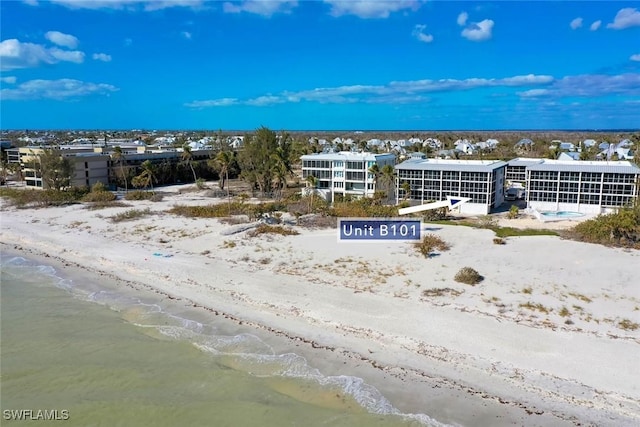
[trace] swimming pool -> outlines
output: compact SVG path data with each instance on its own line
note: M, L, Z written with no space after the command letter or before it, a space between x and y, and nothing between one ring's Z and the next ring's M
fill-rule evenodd
M585 214L579 212L571 211L546 211L540 213L543 220L554 220L571 219L585 216Z

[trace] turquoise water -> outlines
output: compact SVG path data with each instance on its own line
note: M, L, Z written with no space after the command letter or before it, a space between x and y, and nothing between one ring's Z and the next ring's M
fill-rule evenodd
M0 381L2 425L49 425L46 421L8 421L5 410L54 410L68 415L69 420L50 422L71 426L387 426L435 425L426 415L406 416L400 414L376 389L350 375L325 376L309 365L304 358L292 352L277 352L255 334L230 330L216 323L214 318L197 318L163 306L158 302L101 288L97 283L78 283L59 277L53 267L38 265L19 257L2 257L0 306L2 315L1 377Z

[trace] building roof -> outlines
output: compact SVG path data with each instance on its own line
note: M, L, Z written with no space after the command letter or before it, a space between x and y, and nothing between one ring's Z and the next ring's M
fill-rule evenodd
M403 170L449 170L471 172L491 172L507 165L505 162L498 160L467 160L439 159L430 158L428 159L410 159L400 164L396 165L396 169Z
M536 158L515 158L507 162L508 166L528 166L541 163L544 162L544 159Z
M635 174L640 175L640 168L634 164L628 161L579 161L549 160L544 160L543 163L535 164L528 166L528 170L543 171L555 171L578 172L613 173Z
M329 160L358 161L375 161L380 158L395 158L395 154L391 153L376 154L369 152L360 152L340 151L342 152L330 153L321 153L309 154L301 156L301 160Z

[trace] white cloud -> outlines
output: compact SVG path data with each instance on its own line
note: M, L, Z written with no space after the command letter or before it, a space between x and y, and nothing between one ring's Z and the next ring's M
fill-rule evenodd
M598 21L595 21L591 24L590 29L591 31L595 31L599 29L602 23L602 21L600 20L596 20Z
M16 100L47 99L62 100L72 98L76 98L94 95L107 95L118 90L116 87L108 84L86 82L70 79L60 79L58 80L32 80L21 84L15 88L9 89L2 89L0 92L0 98L4 100Z
M492 29L494 25L494 20L486 19L478 23L472 23L466 28L462 31L461 35L469 40L474 41L484 41L490 39L492 36Z
M466 12L462 12L458 15L457 20L457 24L460 26L465 26L467 22L468 18L468 13Z
M92 56L93 59L105 62L110 62L112 59L113 58L109 55L104 53L94 53Z
M204 0L49 0L50 3L54 3L72 9L126 9L131 10L142 9L146 11L152 11L175 7L188 7L197 8L203 6Z
M239 100L236 98L223 98L215 100L195 101L185 104L185 106L192 108L220 107L230 106L239 104Z
M241 100L237 98L225 98L201 101L195 101L185 104L187 107L196 108L234 106L239 105L264 106L285 103L311 102L339 104L362 102L363 103L411 103L420 102L425 100L424 94L438 92L471 90L486 87L527 87L539 85L548 85L554 82L553 76L531 74L498 79L473 78L462 80L450 79L406 81L392 81L385 85L355 85L313 89L294 92L286 91L276 95L268 94L254 98Z
M244 1L234 2L228 1L223 3L223 11L227 13L241 13L243 12L256 14L269 17L277 13L290 13L298 4L298 0L270 0L266 1L262 0L242 0Z
M15 84L17 80L18 79L14 76L7 76L5 77L1 77L0 80L1 81L8 84Z
M427 34L423 31L426 29L426 25L425 25L420 24L415 26L412 32L412 35L418 39L420 41L425 43L429 43L433 41L434 37L430 34Z
M7 70L36 67L43 63L46 64L54 64L63 61L79 63L83 62L84 58L84 53L79 51L67 51L55 47L51 48L47 48L42 45L31 43L23 43L16 39L8 39L0 42L0 70Z
M192 34L190 32L184 31L182 32L181 33L181 34L185 39L190 40L192 38Z
M56 62L67 61L65 62L83 63L85 55L82 51L71 51L59 49L60 48L53 48L49 49L49 52L56 61Z
M36 6L38 5L38 1L36 0L23 0L23 3L32 6Z
M640 74L629 73L618 75L586 75L566 76L560 79L556 79L546 89L533 89L517 93L522 97L534 98L540 96L544 96L547 98L569 98L582 97L586 98L603 97L614 95L633 96L640 96Z
M532 89L525 91L521 92L517 92L517 95L527 98L528 97L535 97L544 96L549 94L549 90L547 89Z
M630 56L630 60L633 61L640 61L640 53L638 54L634 54Z
M425 0L324 0L325 3L331 6L330 14L335 17L347 15L353 15L364 19L375 18L385 18L389 17L391 13L406 10L417 11Z
M571 29L575 30L576 29L582 27L583 23L583 18L579 17L577 17L571 21L569 25L570 25Z
M126 38L124 41L124 46L131 46L133 42L134 41L130 38Z
M78 39L74 36L67 34L62 33L58 31L50 31L45 34L45 38L54 44L72 49L76 48L78 44Z
M636 26L640 26L640 13L637 9L633 8L624 8L619 10L614 18L614 22L607 24L607 28L618 29L623 29Z

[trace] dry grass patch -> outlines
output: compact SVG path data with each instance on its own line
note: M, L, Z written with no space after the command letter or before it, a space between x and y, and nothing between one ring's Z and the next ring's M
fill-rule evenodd
M484 278L474 269L470 267L464 267L457 272L453 279L458 282L470 285L474 285L481 282Z
M138 219L152 214L151 210L148 208L140 210L141 209L131 209L115 215L108 218L113 222L117 222L128 221Z
M569 295L574 297L575 298L588 303L592 302L592 300L588 297L582 294L576 293L569 293Z
M624 319L620 321L619 321L617 325L620 329L633 331L637 330L640 326L639 324L628 319Z
M450 245L437 235L433 234L426 234L420 242L414 243L414 246L418 252L422 254L426 258L431 257L433 252L437 250L441 252L446 251L450 249Z
M539 303L533 304L535 303L528 302L526 303L520 303L519 307L528 309L534 311L539 311L539 312L547 314L551 312L552 310Z
M452 296L456 297L462 294L462 292L451 288L434 288L430 289L422 290L422 297L433 297Z
M247 233L251 237L255 237L262 234L276 234L285 236L288 235L299 235L299 232L293 229L280 226L274 226L266 224L262 224Z

